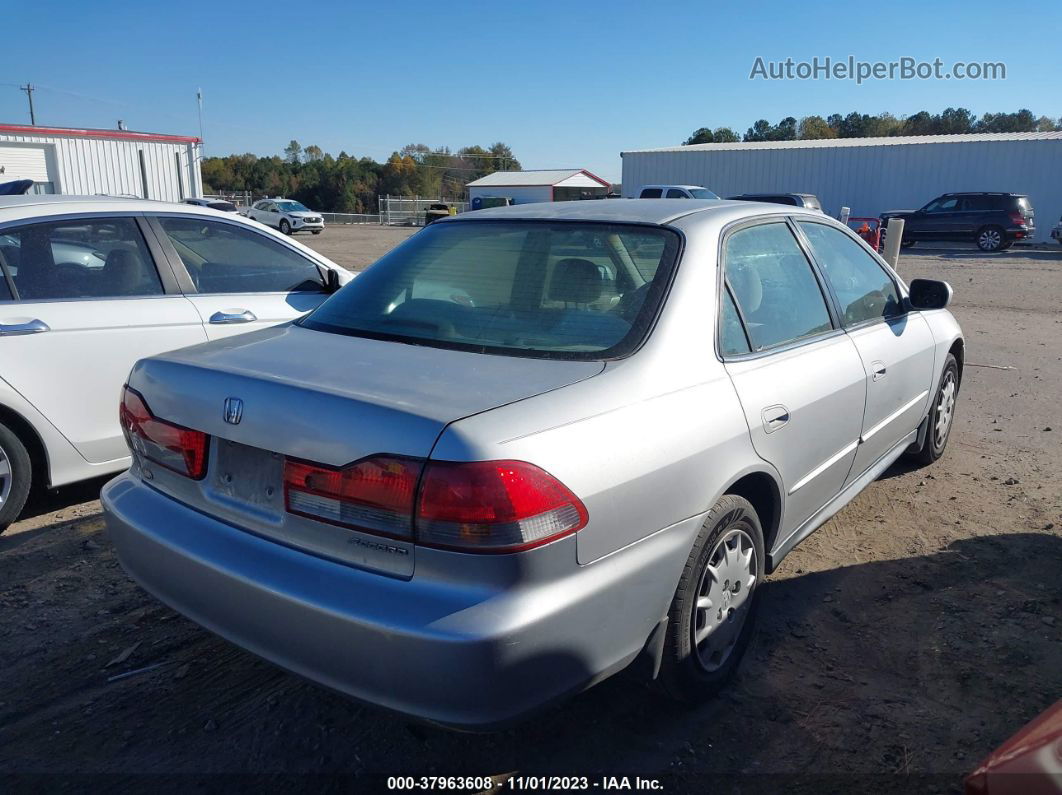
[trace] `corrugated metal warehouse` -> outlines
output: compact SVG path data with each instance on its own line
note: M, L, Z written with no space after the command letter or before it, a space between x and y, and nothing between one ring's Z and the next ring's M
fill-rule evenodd
M604 198L610 187L608 182L584 169L550 169L552 170L498 171L467 184L470 202L475 206L477 198L511 198L513 204L517 204L598 198Z
M200 139L196 137L135 132L124 130L80 129L0 124L0 183L23 179L33 179L32 192L61 194L133 196L170 201L202 195L202 181L200 167Z
M1036 241L1047 240L1051 229L1062 214L1062 132L967 134L950 135L706 144L621 152L623 196L636 196L642 184L699 184L724 197L743 193L776 192L811 193L818 196L826 213L836 216L842 206L850 206L852 216L873 216L890 209L918 209L942 193L970 191L1010 192L1028 195L1036 213Z

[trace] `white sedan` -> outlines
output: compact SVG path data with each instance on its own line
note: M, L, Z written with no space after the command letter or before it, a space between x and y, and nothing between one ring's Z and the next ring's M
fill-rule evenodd
M19 515L34 480L49 488L126 469L130 456L118 422L118 403L123 383L136 360L166 351L294 320L317 306L352 275L307 247L236 215L188 205L99 197L29 195L0 197L0 421L0 532Z
M280 198L260 200L252 205L245 213L247 217L277 229L287 236L298 231L309 231L316 235L324 229L323 216L319 213L313 212L297 201Z

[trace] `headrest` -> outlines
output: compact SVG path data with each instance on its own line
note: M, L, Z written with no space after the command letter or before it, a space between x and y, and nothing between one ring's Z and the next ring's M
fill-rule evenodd
M578 258L566 258L558 261L555 265L548 296L552 300L567 303L586 304L594 302L601 296L604 278L600 268L589 260Z

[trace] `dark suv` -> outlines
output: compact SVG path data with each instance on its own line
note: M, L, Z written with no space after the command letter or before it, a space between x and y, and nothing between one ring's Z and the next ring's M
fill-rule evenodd
M909 247L920 241L973 241L984 251L998 251L1008 248L1014 241L1031 240L1035 233L1034 210L1027 196L1009 193L971 192L967 193L947 193L933 200L917 211L889 211L881 214L881 225L887 235L887 226L891 218L903 218L905 223L901 246Z

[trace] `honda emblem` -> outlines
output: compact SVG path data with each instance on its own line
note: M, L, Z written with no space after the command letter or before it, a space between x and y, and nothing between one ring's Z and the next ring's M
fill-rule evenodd
M223 418L226 423L235 425L241 423L243 408L243 403L242 399L235 397L227 397L224 402L224 409Z

